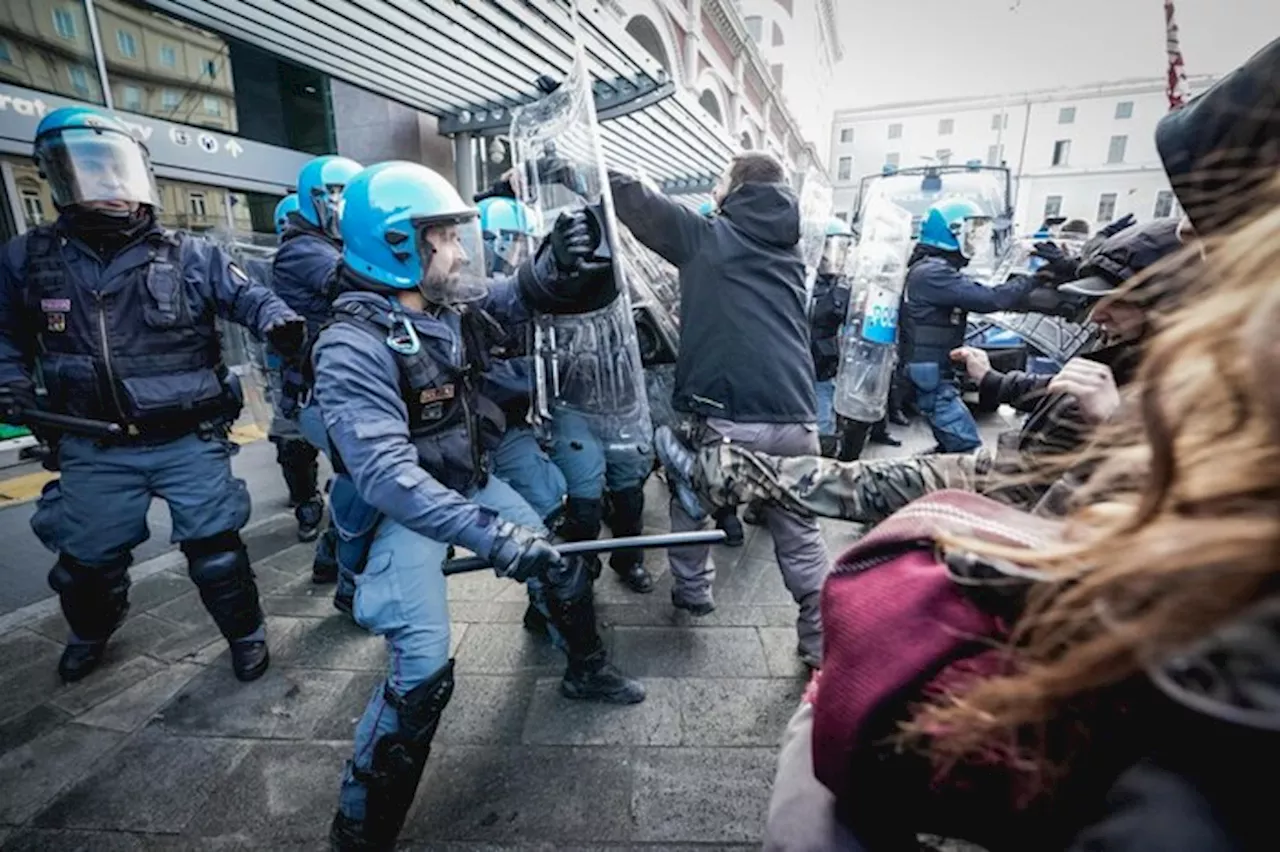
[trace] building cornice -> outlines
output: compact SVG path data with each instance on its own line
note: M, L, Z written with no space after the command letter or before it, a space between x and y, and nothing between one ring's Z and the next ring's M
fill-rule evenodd
M864 120L872 118L906 116L936 112L943 109L960 110L1012 108L1031 104L1054 102L1064 100L1160 93L1164 93L1166 82L1163 78L1136 78L1070 87L1034 90L1014 93L921 101L896 102L835 110L834 122ZM1202 91L1210 86L1217 78L1211 75L1202 75L1188 79L1192 91Z
M817 10L824 27L828 34L828 41L831 46L833 62L838 62L843 59L843 50L840 38L834 0L817 0Z

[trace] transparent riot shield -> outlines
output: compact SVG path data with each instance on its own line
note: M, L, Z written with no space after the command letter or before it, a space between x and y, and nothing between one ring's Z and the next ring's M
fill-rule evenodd
M635 268L636 259L628 257L615 220L585 57L579 41L574 65L565 81L545 98L513 110L510 134L521 199L531 210L536 238L547 236L559 215L585 207L601 231L600 245L589 264L613 276L617 294L611 303L583 313L534 316L535 405L532 412L536 426L546 432L555 420L585 423L597 439L610 449L649 447L652 431L628 276Z
M248 329L236 324L219 320L223 362L238 381L244 400L244 405L237 421L233 427L233 433L242 440L255 440L267 436L273 420L273 404L266 351L263 344ZM261 246L242 239L232 239L224 235L205 234L205 238L215 241L229 254L236 265L258 284L270 287L270 270L274 247Z
M816 270L823 253L827 226L833 216L833 190L820 171L811 167L805 174L798 194L800 211L801 238L800 245L806 265L811 270Z
M885 417L890 387L897 362L898 314L902 300L909 254L911 249L912 214L884 196L877 196L868 201L863 213L860 238L855 251L849 310L841 339L841 358L837 373L833 407L840 416L863 423L874 423Z

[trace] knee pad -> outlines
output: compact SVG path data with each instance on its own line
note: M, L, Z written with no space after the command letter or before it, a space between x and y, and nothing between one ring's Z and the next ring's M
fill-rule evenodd
M51 589L58 593L64 616L72 630L79 638L92 641L106 640L127 615L129 582L127 571L133 557L127 555L106 566L92 566L82 563L63 553L48 574L48 582Z
M563 517L558 532L565 541L580 541L593 540L598 537L602 521L603 505L601 499L589 499L570 496L566 503Z
M450 661L428 680L401 696L384 684L384 700L397 711L399 728L380 737L375 743L370 769L355 771L356 778L367 787L365 825L365 836L391 842L398 835L413 800L442 714L451 698L454 687L454 660Z
M210 537L183 542L181 547L188 560L189 575L196 584L206 608L225 637L230 641L252 634L262 623L263 617L246 548L236 531L229 531Z

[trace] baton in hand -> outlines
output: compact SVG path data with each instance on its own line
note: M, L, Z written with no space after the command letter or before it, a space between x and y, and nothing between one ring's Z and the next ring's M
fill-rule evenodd
M124 435L124 431L120 424L55 413L28 409L17 409L5 415L16 425L45 429L91 438L116 438Z
M554 543L555 550L562 556L629 550L660 548L722 543L727 535L721 530L708 530L581 541ZM483 557L475 556L451 560L445 563L443 572L446 576L483 570L491 567L491 562Z

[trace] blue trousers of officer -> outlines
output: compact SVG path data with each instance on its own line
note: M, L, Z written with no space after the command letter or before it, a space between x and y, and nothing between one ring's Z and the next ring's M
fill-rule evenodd
M917 408L928 421L941 452L946 453L966 453L981 447L982 443L976 422L961 398L956 384L949 378L943 378L939 365L934 362L914 362L907 364L906 372L915 390Z
M386 685L400 697L429 679L449 661L450 627L446 578L442 571L448 545L424 537L385 517L379 524L363 572L356 576L356 591L353 615L359 625L386 639L390 650ZM371 764L376 740L399 729L398 713L385 699L384 684L378 683L356 729L353 759L344 770L339 808L350 818L364 819L366 790L354 777L353 766L367 771ZM504 520L542 530L538 513L505 482L491 475L486 485L470 496L472 500L497 512ZM545 591L533 580L528 583L545 616ZM563 648L562 640L552 631L553 642Z
M61 527L57 539L61 550L85 565L106 565L124 556L150 537L146 516L154 496L167 502L172 519L172 542L180 543L241 529L249 520L251 505L246 483L232 475L230 460L239 448L228 439L205 439L193 434L166 443L134 446L103 446L85 438L65 437L58 446L61 471Z
M618 449L608 448L594 433L588 421L583 417L557 410L552 427L551 458L564 474L569 497L584 499L601 499L605 488L611 491L620 491L641 486L651 471L653 463L653 447Z
M567 491L565 475L541 447L532 428L528 426L508 427L501 442L491 455L491 468L493 474L511 486L545 522L563 507Z
M818 409L817 414L818 418L817 423L820 435L833 436L837 434L837 424L833 404L835 388L835 379L814 382Z

